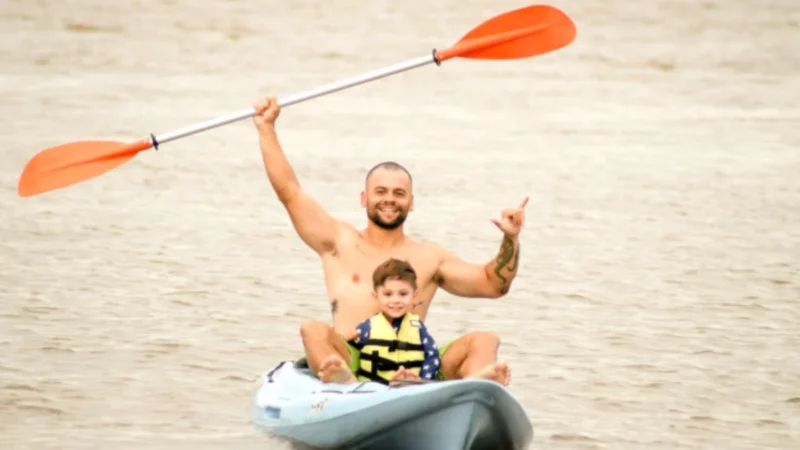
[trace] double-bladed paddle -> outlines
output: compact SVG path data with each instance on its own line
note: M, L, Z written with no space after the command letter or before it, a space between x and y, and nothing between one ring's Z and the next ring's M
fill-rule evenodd
M453 46L440 50L435 49L428 55L278 99L279 106L284 107L428 64L433 63L439 64L454 57L484 60L508 60L525 58L548 53L568 45L575 39L576 31L573 21L559 9L545 5L534 5L503 13L485 21L467 33ZM113 169L128 161L141 151L153 148L173 140L250 117L256 113L252 107L247 109L163 134L150 136L131 143L98 140L72 142L43 150L31 158L23 170L18 185L18 194L24 198L55 190L93 178Z

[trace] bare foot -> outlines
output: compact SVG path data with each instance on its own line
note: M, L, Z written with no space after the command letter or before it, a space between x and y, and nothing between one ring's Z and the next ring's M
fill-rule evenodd
M507 363L503 362L495 362L497 363L492 363L475 373L466 378L481 378L497 382L504 386L508 386L511 378L511 370Z
M322 382L327 383L350 384L357 383L357 380L348 366L339 355L334 354L327 357L321 364L318 376Z

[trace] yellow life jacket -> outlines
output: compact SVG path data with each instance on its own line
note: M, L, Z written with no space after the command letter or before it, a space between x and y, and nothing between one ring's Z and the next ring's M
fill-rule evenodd
M359 381L375 381L387 385L392 376L401 365L418 375L425 358L424 350L420 340L420 321L417 315L406 313L396 334L390 322L381 312L370 318L370 334L360 353L360 365L356 374Z

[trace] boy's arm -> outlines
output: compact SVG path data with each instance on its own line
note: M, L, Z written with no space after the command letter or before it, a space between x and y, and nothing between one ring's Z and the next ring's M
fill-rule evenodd
M420 321L420 338L425 356L424 361L419 373L420 379L430 380L434 379L440 367L440 361L438 348L432 336L428 332L424 324Z
M363 321L357 326L353 335L346 339L351 345L360 351L364 346L364 344L369 338L371 328L369 318L368 320Z

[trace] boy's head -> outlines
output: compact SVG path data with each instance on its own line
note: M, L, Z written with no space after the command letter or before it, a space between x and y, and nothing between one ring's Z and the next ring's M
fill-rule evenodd
M377 267L373 274L373 296L378 300L382 313L391 319L402 317L410 310L411 303L416 294L417 284L416 272L408 262L392 258Z

